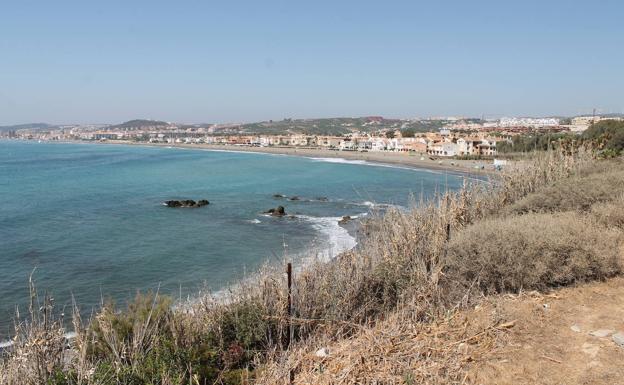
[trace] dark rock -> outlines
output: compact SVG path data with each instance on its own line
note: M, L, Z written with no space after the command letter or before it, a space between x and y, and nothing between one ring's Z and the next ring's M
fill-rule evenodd
M177 208L182 207L186 208L201 207L209 204L209 200L200 200L196 202L196 201L192 200L188 199L190 200L169 200L164 202L164 204L168 207Z
M326 197L318 197L314 199L321 202L327 202L329 199Z
M282 216L287 215L283 206L278 206L278 207L270 209L264 213L269 214L270 214L273 216Z
M273 198L283 199L281 198L286 198L286 196L281 194L275 194L274 193Z
M351 217L347 215L348 216L343 216L341 220L338 221L339 226L340 225L344 225L348 223L348 222L352 220L352 218Z
M287 198L291 201L298 201L301 199L297 196L293 196L289 198Z

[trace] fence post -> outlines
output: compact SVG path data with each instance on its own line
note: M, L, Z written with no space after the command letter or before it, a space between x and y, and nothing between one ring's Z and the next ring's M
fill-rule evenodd
M288 315L287 324L288 331L287 338L287 342L286 346L288 350L290 348L292 331L292 321L291 323L292 312L292 263L289 262L287 265L287 286L288 290L287 295L287 317Z
M288 262L286 271L287 275L287 286L288 290L287 295L287 341L286 348L289 349L291 344L292 335L293 333L291 316L292 318L292 263ZM294 384L295 376L294 369L289 369L289 384L292 385Z

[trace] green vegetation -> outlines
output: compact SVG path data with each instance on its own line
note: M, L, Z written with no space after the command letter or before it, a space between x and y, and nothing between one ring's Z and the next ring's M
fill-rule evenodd
M111 129L127 129L131 128L152 127L168 127L169 123L162 121L150 120L140 119L131 120L117 125L110 126Z
M504 141L497 143L497 151L500 153L524 152L539 151L545 151L559 148L575 141L579 141L576 135L568 133L542 133L537 132L529 134L512 136L512 144Z
M612 120L602 120L588 128L582 135L578 135L570 133L542 133L536 132L528 134L513 136L512 143L500 142L497 146L498 153L526 152L537 151L546 151L552 149L564 149L568 150L583 146L597 149L602 157L615 157L621 155L624 148L624 121Z
M610 120L604 120L594 124L585 131L582 136L584 140L589 141L594 144L594 146L602 152L603 156L610 157L621 155L624 148L624 121Z
M561 151L537 153L535 159L489 183L467 183L461 191L444 193L431 202L420 202L409 210L391 209L361 224L362 239L357 249L343 254L331 263L314 261L295 275L292 291L292 315L287 312L288 291L282 266L266 266L256 277L233 288L228 299L216 299L208 295L199 296L196 302L181 304L173 310L169 298L151 294L139 295L122 311L109 302L88 322L82 322L75 310L74 327L77 333L71 352L65 349L61 323L51 318L51 305L33 306L30 321L16 325L15 346L0 363L0 385L33 384L209 384L282 383L292 369L296 375L297 365L290 361L287 341L291 338L294 344L311 344L318 339L341 339L351 336L365 325L372 325L399 310L409 312L411 321L424 324L447 318L454 310L480 302L484 295L548 288L612 276L622 271L620 248L624 242L624 181L621 161L597 160L582 150L571 155Z
M46 123L29 123L27 124L23 124L7 126L0 126L0 132L7 131L11 131L24 130L26 129L35 131L36 130L48 130L57 127Z

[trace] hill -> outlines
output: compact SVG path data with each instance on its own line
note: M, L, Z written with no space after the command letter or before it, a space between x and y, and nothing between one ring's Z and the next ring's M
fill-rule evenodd
M5 131L30 130L36 131L43 130L48 130L53 128L57 126L45 123L27 123L23 124L4 126L0 126L0 132Z
M172 124L167 122L154 120L138 119L127 121L120 124L110 126L109 128L114 129L120 129L135 130L156 128L163 127L161 128L168 127Z

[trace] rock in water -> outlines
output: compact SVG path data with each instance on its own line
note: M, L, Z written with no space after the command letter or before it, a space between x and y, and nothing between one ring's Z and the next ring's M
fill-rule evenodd
M282 216L287 215L283 206L278 206L278 207L270 209L264 213L269 214L270 214L273 216Z
M204 199L202 200L197 201L197 202L193 200L188 199L190 200L169 200L164 202L164 204L168 207L176 208L181 207L187 208L201 207L209 204L209 201Z
M338 222L339 225L344 225L348 223L348 222L352 220L352 218L351 217L347 215L348 216L343 216Z

